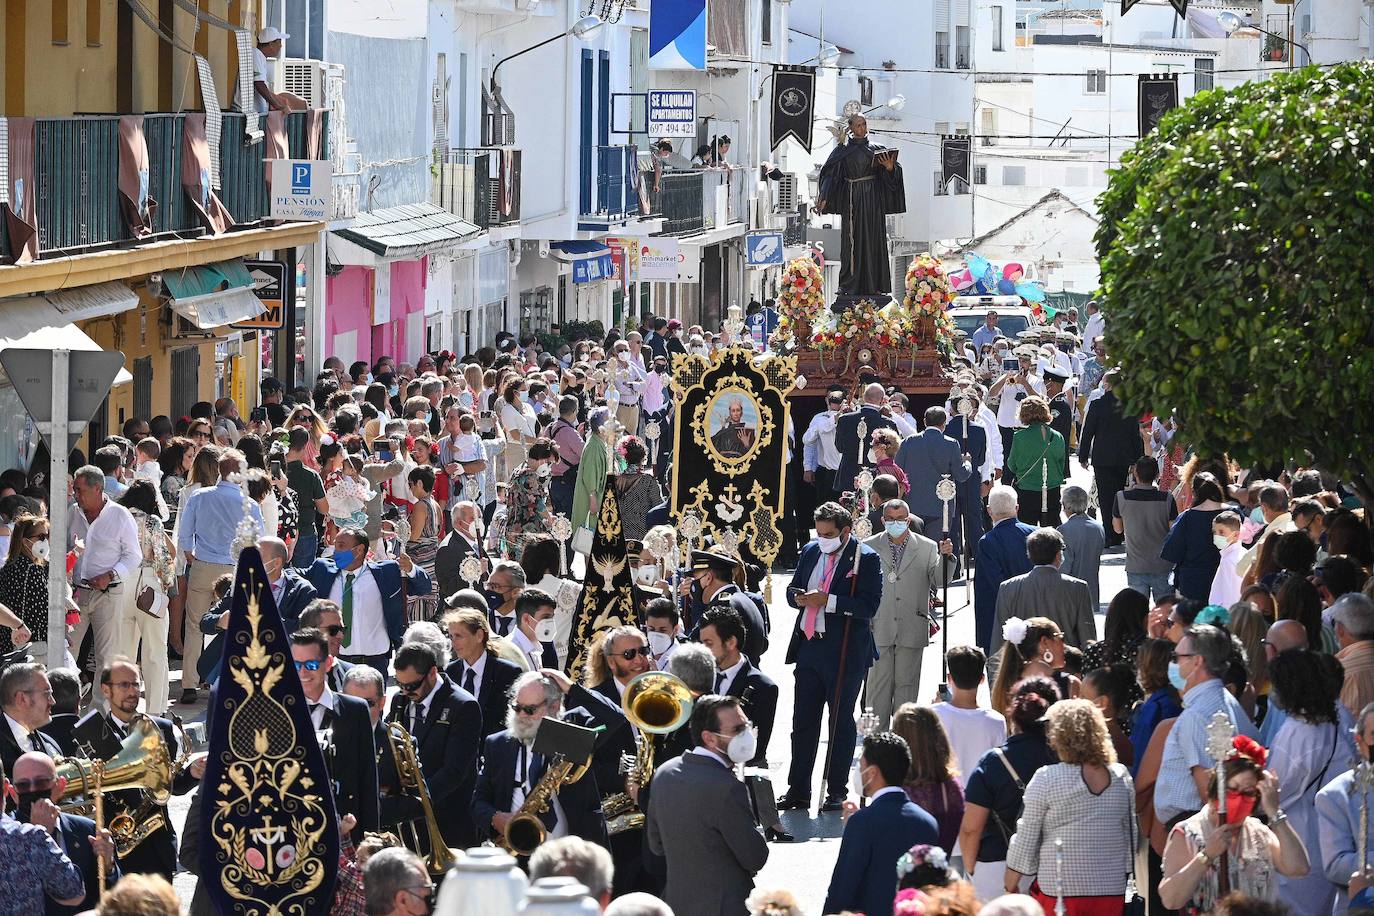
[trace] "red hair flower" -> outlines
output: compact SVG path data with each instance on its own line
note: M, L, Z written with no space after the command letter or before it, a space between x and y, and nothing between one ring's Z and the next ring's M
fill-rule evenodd
M1263 769L1267 758L1267 750L1261 744L1245 735L1236 735L1232 742L1233 750L1232 757L1245 757Z

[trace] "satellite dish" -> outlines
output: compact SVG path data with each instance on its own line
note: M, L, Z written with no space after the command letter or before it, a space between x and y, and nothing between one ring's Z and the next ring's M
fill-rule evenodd
M844 104L842 112L846 117L853 115L862 113L863 109L863 105L857 100L851 99Z

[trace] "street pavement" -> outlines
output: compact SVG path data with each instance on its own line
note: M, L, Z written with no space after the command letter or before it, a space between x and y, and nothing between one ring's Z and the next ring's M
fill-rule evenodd
M814 810L782 812L782 822L796 842L770 844L770 859L755 880L758 888L786 888L795 895L807 916L820 915L844 828L841 813L817 814ZM781 686L776 722L769 748L770 769L777 794L784 793L791 755L790 739L792 716L793 675L791 667L783 663L787 641L796 614L783 599L790 576L774 574L771 614L774 629L761 667ZM933 702L942 675L941 660L946 632L949 646L972 644L974 633L974 615L971 601L972 589L962 581L950 584L947 626L924 654L919 697ZM1103 555L1100 588L1103 604L1096 619L1100 635L1106 603L1125 585L1124 554L1119 551ZM190 796L174 796L169 806L179 834L184 823ZM184 905L189 902L195 885L195 877L185 872L177 874L175 885ZM173 707L188 723L204 717L204 698L194 707ZM1075 464L1072 482L1089 488L1092 476ZM817 776L812 778L812 796L820 797L817 780L821 763L826 757L824 747L817 756Z

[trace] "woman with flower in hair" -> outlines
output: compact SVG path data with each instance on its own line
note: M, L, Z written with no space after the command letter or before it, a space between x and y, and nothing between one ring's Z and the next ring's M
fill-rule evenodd
M526 543L535 537L548 534L551 515L548 497L548 483L552 467L558 458L557 446L549 439L540 437L529 446L526 460L517 467L511 479L506 502L507 512L504 538L511 558L518 563Z
M1087 700L1064 700L1049 708L1047 731L1049 744L1061 762L1040 768L1027 784L1022 815L1008 848L1004 885L1006 893L1018 893L1022 876L1035 876L1029 892L1050 913L1060 898L1067 916L1121 916L1127 879L1133 872L1136 833L1134 788L1127 768L1117 762L1104 718L1098 708Z
M1278 777L1264 769L1267 754L1263 746L1243 735L1233 738L1233 750L1223 767L1227 810L1222 823L1218 802L1218 786L1215 771L1208 781L1206 805L1195 814L1179 822L1170 832L1163 859L1163 876L1157 891L1164 906L1191 915L1212 912L1222 895L1219 880L1223 852L1227 869L1229 890L1271 903L1278 899L1278 875L1301 878L1310 869L1308 852L1280 804ZM1265 813L1269 827L1251 816L1258 804Z
M1319 820L1315 805L1316 793L1337 776L1353 768L1360 760L1351 736L1355 725L1345 706L1340 701L1343 673L1340 662L1330 655L1302 648L1280 652L1270 664L1273 689L1286 716L1271 740L1268 763L1294 829L1310 853L1317 855L1319 838ZM1329 881L1320 866L1302 877L1281 875L1278 882L1278 898L1295 913L1328 914L1341 889Z
M1005 640L991 693L992 709L1005 714L1012 685L1028 677L1043 676L1054 681L1064 699L1078 697L1081 685L1078 678L1064 671L1064 634L1056 622L1044 617L1032 617L1027 620L1011 617L1004 623L1002 635Z
M614 485L619 507L624 535L627 540L642 541L647 528L647 515L652 508L662 502L664 497L661 484L653 475L644 473L644 464L647 454L644 444L636 436L625 436L620 439L616 450L619 457L624 462L624 470L616 476Z

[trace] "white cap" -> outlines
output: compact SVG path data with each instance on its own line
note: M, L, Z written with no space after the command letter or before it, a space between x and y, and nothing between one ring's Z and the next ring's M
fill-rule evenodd
M260 30L257 35L257 45L267 44L278 40L282 40L290 38L289 34L285 33L274 27L267 27Z

